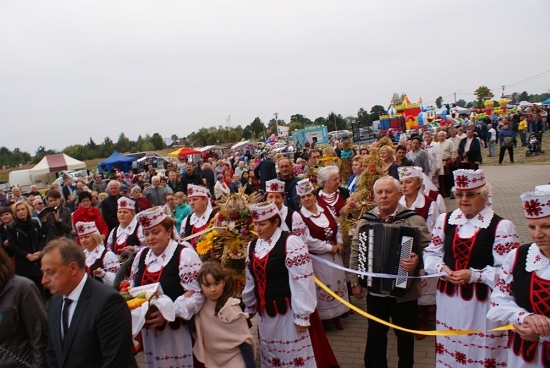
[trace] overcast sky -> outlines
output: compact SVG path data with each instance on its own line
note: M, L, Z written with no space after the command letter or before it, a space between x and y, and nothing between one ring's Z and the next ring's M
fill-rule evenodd
M34 153L39 145L58 150L72 144L85 144L91 137L98 143L108 136L115 142L121 132L134 141L140 134L187 135L201 127L224 125L229 114L233 125L247 126L257 115L266 123L276 111L287 122L293 114L300 113L313 120L334 111L344 116L353 115L362 107L368 110L376 103L387 107L394 92L406 92L413 103L421 97L428 105L441 95L446 102L454 102L453 92L457 92L457 99L473 100L473 91L482 84L492 88L517 83L550 69L550 0L485 0L441 1L437 0L243 1L138 0L120 1L45 1L1 0L0 8L0 145ZM545 93L550 87L550 72L510 88L506 92Z

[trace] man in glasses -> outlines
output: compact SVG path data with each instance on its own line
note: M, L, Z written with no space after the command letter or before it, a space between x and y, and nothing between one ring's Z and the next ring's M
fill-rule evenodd
M33 209L32 217L36 218L38 219L40 224L41 224L41 220L38 218L38 214L44 209L45 205L44 201L43 201L42 197L36 197L32 203Z

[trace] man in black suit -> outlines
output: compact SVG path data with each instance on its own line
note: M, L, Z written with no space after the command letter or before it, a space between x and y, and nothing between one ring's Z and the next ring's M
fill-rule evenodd
M133 352L130 310L115 289L89 278L85 270L85 256L81 248L69 239L61 238L53 241L43 250L41 264L43 275L42 283L54 295L51 300L48 312L49 333L46 354L47 363L50 368L64 367L99 368L137 367Z
M276 168L275 164L273 160L273 154L269 154L267 158L266 158L255 168L254 173L256 177L260 179L260 189L265 192L266 186L266 182L270 180L275 179L277 176Z
M461 165L463 169L472 169L476 170L479 168L479 164L482 162L481 147L480 140L474 134L474 126L469 127L466 133L466 138L461 139L458 149L458 154L461 161Z

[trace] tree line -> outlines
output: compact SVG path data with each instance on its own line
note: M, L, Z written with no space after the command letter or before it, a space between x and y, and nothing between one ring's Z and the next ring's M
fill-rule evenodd
M386 114L385 108L379 105L374 105L369 112L362 108L359 109L356 116L344 116L331 112L325 117L319 117L313 120L301 114L293 114L288 122L283 119L278 119L272 118L266 124L261 118L257 117L243 128L240 124L236 127L222 126L205 128L201 128L187 136L186 141L186 145L193 147L198 147L210 145L223 144L238 142L242 139L264 141L271 135L276 133L276 126L287 126L289 135L295 130L303 129L308 126L322 125L326 126L328 131L341 130L349 130L352 123L356 123L360 127L372 126L373 121L378 120L380 115Z
M165 149L166 145L160 134L154 133L151 137L148 133L144 138L140 135L135 142L126 137L124 133L121 133L116 143L112 141L109 137L106 137L103 142L97 144L91 137L88 143L83 145L77 144L69 146L63 149L62 152L78 160L86 160L109 157L115 149L122 153L128 152L133 153L145 151L153 151ZM31 163L36 164L41 161L44 156L60 152L41 146L40 145L33 156L27 152L21 151L18 147L12 151L5 147L0 147L0 166L13 167L23 164Z

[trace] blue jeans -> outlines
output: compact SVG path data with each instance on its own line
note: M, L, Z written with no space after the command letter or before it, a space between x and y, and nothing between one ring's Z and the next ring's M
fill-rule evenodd
M526 139L526 135L524 131L519 131L520 139L521 139L522 147L525 147L527 144Z
M492 157L496 156L496 141L493 141L491 140L489 141L488 142L489 156Z

